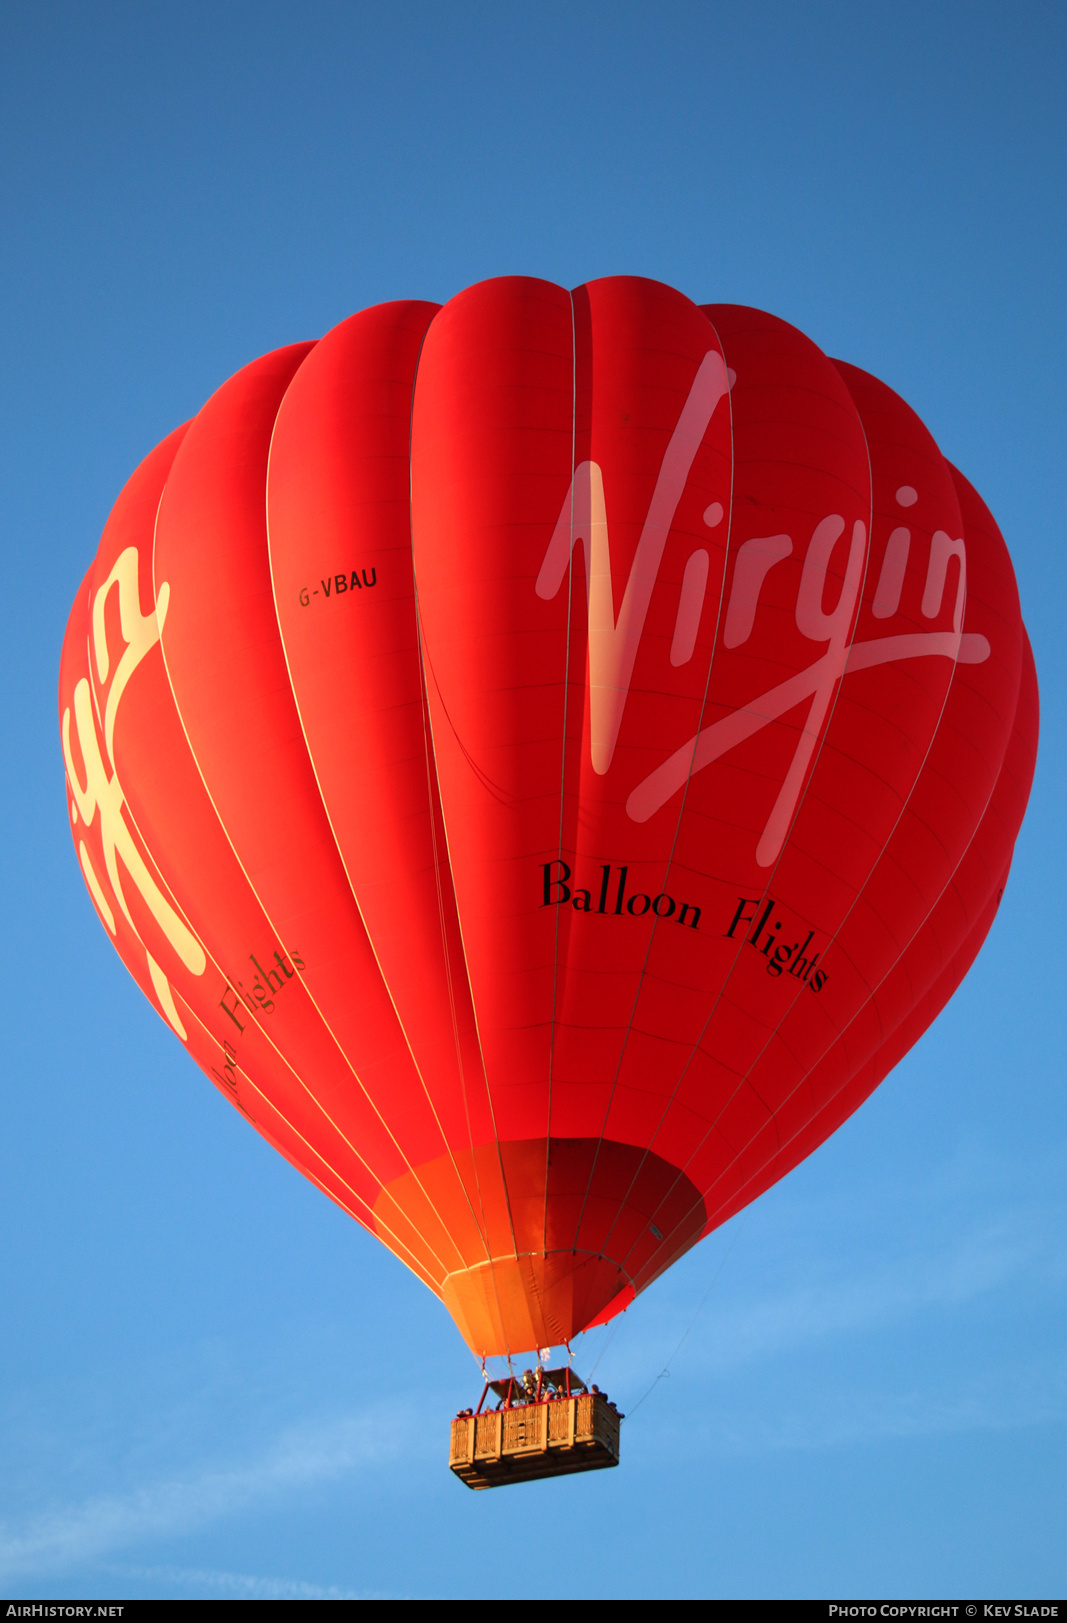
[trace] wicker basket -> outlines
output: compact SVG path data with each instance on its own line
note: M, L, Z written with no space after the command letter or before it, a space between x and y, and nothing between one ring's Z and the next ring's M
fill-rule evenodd
M473 1490L583 1471L613 1467L619 1463L620 1416L602 1393L585 1392L573 1397L557 1397L480 1414L460 1416L451 1422L450 1468Z

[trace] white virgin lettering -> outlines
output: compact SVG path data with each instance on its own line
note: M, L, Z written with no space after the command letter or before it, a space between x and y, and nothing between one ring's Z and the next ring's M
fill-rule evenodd
M605 774L611 765L637 654L666 541L690 471L713 412L729 390L725 364L718 351L709 351L702 361L664 455L616 622L603 477L599 464L587 460L576 469L535 585L538 596L551 600L561 588L575 544L584 542L588 599L592 765L598 774Z
M120 863L163 934L187 969L198 977L206 970L206 955L199 941L163 894L144 859L125 816L123 792L116 772L105 763L89 680L83 677L76 684L73 696L73 722L84 774L77 771L72 748L72 712L66 707L62 719L62 743L67 774L77 814L88 830L99 815L99 837L110 891L129 925L140 940L124 892ZM120 698L133 672L159 640L159 627L170 592L165 582L160 589L156 613L146 616L140 610L137 549L125 549L94 598L92 612L93 651L100 682L106 682L113 663L108 645L105 612L108 593L117 586L123 649L114 671L104 713L104 746L111 761L115 721ZM84 841L79 841L79 856L88 888L107 928L115 934L115 916ZM187 1039L170 986L161 968L144 948L150 979L168 1021L183 1040Z
M673 753L629 793L625 809L634 821L645 822L695 774L805 701L811 701L786 775L757 845L757 863L770 867L783 848L816 747L826 729L836 688L845 675L893 661L935 655L968 665L985 662L991 651L984 635L962 633L966 594L966 548L941 530L934 532L922 604L923 616L931 620L941 612L950 560L959 560L952 630L890 636L859 643L851 642L868 551L865 522L853 521L837 603L828 612L823 605L831 558L847 527L843 516L831 513L816 525L806 551L795 612L797 629L810 641L826 644L825 652L809 666L701 731ZM607 773L615 751L639 646L670 528L701 441L716 407L733 383L718 352L709 352L702 362L666 450L616 622L603 474L596 462L582 462L575 472L536 582L537 595L551 600L561 588L575 544L584 542L588 596L591 757L595 772ZM781 534L747 539L737 550L721 640L727 650L741 646L751 635L767 573L794 550L791 536ZM708 571L708 554L702 550L691 555L684 574L670 656L672 666L687 663L695 648ZM901 525L890 534L872 607L875 618L890 618L899 607L912 533ZM724 514L717 502L705 511L705 522L716 525ZM901 487L897 494L902 506L917 500L912 487Z

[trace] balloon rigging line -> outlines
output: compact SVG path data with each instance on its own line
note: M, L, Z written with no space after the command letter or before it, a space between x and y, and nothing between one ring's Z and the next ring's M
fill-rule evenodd
M313 1145L288 1117L278 1102L270 1099L249 1075L247 1080L271 1111L275 1113L289 1130L310 1150L312 1154L352 1196L360 1206L365 1206L369 1215L369 1220L363 1218L341 1201L335 1192L327 1189L308 1168L301 1168L336 1203L373 1235L374 1208L352 1185L338 1167ZM380 1189L384 1187L380 1179L334 1119L286 1054L263 1027L259 1026L259 1030L268 1047L273 1050L299 1087L353 1155L355 1159ZM204 945L202 935L193 928L192 920L180 903L151 845L148 841L131 806L124 799L124 812L155 872L155 878L172 905L200 943L208 960L219 974L223 974L222 966L215 952ZM214 1044L217 1039L206 1024L194 1005L179 987L178 994L191 1018ZM400 1238L391 1225L382 1223L391 1236L414 1260L415 1254ZM423 1265L415 1266L414 1263L404 1263L421 1278L427 1279L432 1277ZM421 1232L418 1237L423 1240L427 1250L440 1267L445 1266ZM90 679L89 686L96 714L99 719L99 705L95 692L95 683ZM92 678L92 663L87 636L87 667ZM263 907L253 888L249 886L257 906ZM216 817L218 813L212 802ZM160 641L160 651L162 656L162 646Z
M411 472L416 382L431 318L420 342L413 372L409 408L408 441L408 532L411 551L412 595L418 656L422 731L439 920L449 999L475 1187L481 1218L480 1230L488 1261L490 1281L499 1314L503 1317L497 1284L470 1114L470 1102L456 1007L455 986L445 916L434 792L436 786L436 806L439 811L450 885L463 960L464 977L476 1035L487 1102L496 1137L495 1119L470 976L448 843L432 729L414 554L414 527ZM503 1176L498 1137L497 1154ZM510 1206L505 1185L505 1193L510 1221ZM484 1356L481 1371L485 1375Z
M617 1315L610 1332L603 1344L590 1371L590 1379L595 1373L623 1322L622 1314Z
M412 599L418 656L421 721L435 887L446 983L475 1189L480 1216L480 1224L447 1135L442 1132L457 1177L483 1243L494 1293L500 1311L490 1239L471 1123L469 1091L457 1010L456 995L441 876L442 864L438 844L437 807L440 811L445 844L449 887L462 945L462 929L450 860L447 854L447 831L443 826L444 815L431 728L414 555L414 527L411 492L411 457L416 382L431 318L421 338L413 372L409 406L408 441L408 531L412 576ZM477 1020L472 989L464 962L465 979L471 1011L477 1033ZM483 1078L491 1120L494 1114L483 1061Z
M698 718L698 736L702 727L711 687L715 655L719 645L719 636L723 621L723 611L733 535L733 499L735 480L735 449L732 389L728 387L725 396L728 408L730 438L729 490L728 516L723 555L723 569L715 624ZM624 1033L597 1151L603 1141L629 1037L634 1024L659 922L658 916L652 925L626 1029ZM680 837L696 758L696 743L694 739L693 756L683 790L671 843L665 863L663 886L665 891ZM651 1142L643 1151L631 1178L624 1200L628 1200L651 1153ZM709 318L709 324L725 367L725 350L718 332ZM618 1213L602 1241L602 1248L606 1246L618 1222ZM591 1191L593 1174L591 1171L583 1203L582 1214ZM624 1265L631 1252L627 1252L620 1262ZM675 1178L668 1194L678 1185ZM677 1091L676 1085L671 1104Z
M606 1136L630 1035L633 1029L641 993L644 984L657 927L658 919L652 924L625 1031L623 1035L598 1138L597 1147L589 1173L575 1232L575 1243L583 1221L587 1204L590 1197L602 1147ZM680 485L666 533L669 537L677 510L695 460L719 403L725 396L730 410L730 466L731 512L734 475L734 446L732 420L732 404L730 400L730 389L728 383L724 395L720 394L713 402L706 416ZM647 529L673 446L677 443L690 405L698 395L699 387L705 364L713 352L709 350L698 367L696 376L691 385L680 416L668 444L660 470L645 528ZM669 873L680 832L686 796L684 796L677 815L674 834L666 863L665 874ZM625 1199L629 1198L639 1176L647 1161L652 1146L647 1145L630 1180ZM587 591L591 604L593 587L591 575L592 545L590 541L586 565ZM724 567L715 635L717 639L725 585L726 558L724 556ZM700 713L702 718L710 684L711 672L710 661ZM719 357L727 378L725 356L717 331L715 334ZM618 1213L610 1226L600 1248L602 1255L608 1238L614 1230L617 1221ZM571 562L573 566L573 525L572 521L572 543ZM729 529L727 535L727 556L729 547ZM573 481L572 477L572 513L573 509ZM644 530L638 552L643 544ZM686 794L689 788L686 781ZM712 658L714 653L713 641ZM696 753L694 748L694 762Z
M931 752L941 727L948 704L949 696L954 685L958 669L958 662L954 662L954 666L949 678L945 693L942 699L941 709L939 715L938 720L933 729L924 754L922 762L914 778L911 786L894 823L892 833L896 830L903 818L914 794L916 790L923 770ZM868 988L869 995L861 1007L852 1017L843 1029L837 1035L813 1064L809 1067L797 1088L793 1089L789 1096L782 1104L788 1103L812 1072L826 1057L834 1046L840 1040L855 1021L871 1004L877 995L878 991L891 971L887 971L875 988ZM860 898L871 882L877 869L885 856L885 847L883 847L866 878L860 891L854 899L837 928L834 935L833 940L837 941L846 921L858 904ZM954 878L959 864L952 875L933 902L908 943L909 946L916 938L920 932L924 927ZM984 817L993 793L994 783L982 813L977 821L966 849L969 849L978 832L978 829ZM828 1105L833 1103L847 1083L841 1086L843 1087L837 1089L831 1100L826 1101ZM866 432L864 429L864 439L867 444L868 454L868 464L870 467L870 457L869 442L867 442ZM794 1140L790 1139L786 1145L780 1145L777 1153L780 1155L784 1149L788 1148L788 1144ZM757 1062L760 1056L757 1057L750 1066L745 1079L750 1075L752 1069ZM704 1142L706 1142L708 1135L706 1134L702 1143L694 1152L694 1156L698 1153ZM888 1040L892 1036L892 1032L885 1034L884 1040ZM873 535L873 507L872 505L871 520L872 518L871 529ZM714 1130L716 1124L712 1124L709 1132ZM897 1026L893 1027L893 1031L897 1030L900 1023L899 1021ZM719 1177L716 1181L720 1181L723 1174L721 1171ZM773 883L774 876L772 872L770 883ZM734 1160L731 1165L735 1164L738 1157L735 1156ZM835 696L834 704L836 709L837 696ZM731 1095L731 1099L736 1096L737 1091L736 1089L734 1095ZM676 1187L677 1179L672 1187ZM690 1157L690 1164L694 1157ZM729 1167L722 1170L725 1171L729 1170ZM793 821L795 826L796 815ZM872 477L872 489L873 487L873 475ZM814 765L811 772L814 773ZM804 792L807 793L807 785ZM774 869L777 870L777 862ZM799 1135L793 1134L794 1138ZM769 884L768 890L765 894L769 893ZM868 556L868 566L869 564L869 554ZM799 806L797 813L799 816ZM769 1041L765 1048L769 1046ZM717 1120L721 1118L721 1111L720 1116ZM961 618L961 626L963 621ZM960 859L962 862L962 854ZM742 1189L746 1186L742 1185ZM739 1197L735 1195L735 1199ZM828 722L827 731L829 726Z
M690 1334L722 1273L735 1247L740 1231L752 1208L750 1203L741 1213L728 1247L714 1275L689 1324L659 1373L655 1377L641 1397L627 1412L630 1419L642 1405L662 1379L670 1375L670 1365L676 1357Z
M189 752L219 824L257 904L278 940L285 946L285 935L277 927L246 866L210 786L189 732L189 728L178 698L163 639L160 633L159 646L175 711L186 739ZM412 1167L407 1155L390 1125L379 1103L371 1093L361 1074L353 1063L306 981L302 980L305 993L368 1104L372 1115L376 1116L410 1173L446 1237L452 1238L447 1226L435 1203L425 1188L416 1168ZM362 1162L363 1158L308 1085L304 1083L306 1091L357 1158ZM153 537L152 556L152 586L154 598L158 601L158 585L156 580L159 518L163 499L161 495ZM436 1262L447 1272L441 1259L427 1237L412 1222L412 1228ZM267 543L267 568L270 575L269 540L264 530ZM268 441L268 468L270 448Z
M424 751L428 781L431 777L437 788L437 802L455 908L456 923L489 1112L512 1244L517 1262L518 1252L510 1194L507 1185L476 1000L474 992L459 900L455 887L454 869L434 737L427 668L429 658L424 639L414 544L414 521L411 468L411 450L414 433L415 390L426 337L424 332L412 381L409 422L408 479L413 601L420 674ZM465 1109L478 1202L482 1212L483 1234L493 1295L502 1324L504 1317L495 1271L481 1184L470 1121L465 1069L460 1069L463 1080ZM433 798L431 793L431 813L435 859L437 837ZM438 871L439 922L444 930L442 895ZM443 703L440 687L434 674L434 684ZM446 964L451 961L446 949Z
M441 1139L452 1165L456 1180L476 1225L477 1218L431 1090L428 1086L388 978L385 973L336 829L306 726L283 630L271 544L269 495L270 489L271 460L278 423L285 400L284 395L275 417L268 449L264 512L267 546L267 558L279 645L284 661L293 703L318 796L320 808L330 832L333 845L382 984ZM446 1237L453 1245L460 1259L464 1260L463 1248L430 1198L413 1167L413 1173ZM416 1227L416 1232L435 1256L426 1236Z
M814 756L809 766L808 774L799 795L789 827L768 877L763 893L764 898L770 896L777 872L783 861L790 836L795 828L808 797L820 761L827 744L829 733L843 690L843 681L838 681ZM689 1059L682 1068L656 1129L651 1138L645 1153L652 1153L652 1149L676 1100L682 1084L718 1009L726 994L726 988L741 958L743 942L738 947L731 965L717 993L699 1036L693 1045ZM860 427L863 438L868 470L869 492L867 542L863 568L863 576L858 587L849 643L850 650L856 636L870 559L874 514L873 473L869 443L865 429L861 421ZM751 1072L758 1060L770 1045L770 1037L759 1055L749 1066L744 1076L720 1110L714 1122L710 1124L700 1143L690 1156L685 1168L680 1169L667 1192L661 1199L655 1217L662 1208L665 1202L675 1190L685 1173L718 1125L726 1111L748 1081ZM735 465L736 448L733 436L733 410L732 391L729 392L731 431L731 516L733 505L733 472ZM705 704L710 691L711 667L710 662L705 695ZM685 793L687 797L692 774L692 766L686 782ZM771 1112L771 1119L776 1122L777 1114L777 1110ZM698 1208L695 1202L686 1217ZM724 562L723 592L725 589L725 566ZM864 889L871 877L870 872L864 884ZM734 1165L739 1157L735 1156L730 1165ZM715 647L713 643L712 656L713 662ZM915 787L914 781L908 799ZM716 338L722 345L716 330ZM717 623L716 640L719 629Z
M846 1024L837 1034L818 1057L811 1064L795 1087L778 1108L783 1108L805 1084L812 1073L826 1058L837 1044L841 1041L854 1024L874 1002L880 989L899 964L899 958L885 972L874 988L869 990L869 995L862 1005L855 1012ZM941 900L954 883L962 863L978 835L1000 779L999 772L990 789L985 804L976 822L966 846L951 874L934 899L913 933L905 947L905 952L918 937L936 910ZM943 720L948 698L948 690L947 690L937 725L924 757L924 764L932 749L934 740ZM829 1107L854 1078L849 1076L826 1102L825 1108ZM780 1144L777 1154L781 1155L797 1137L812 1124L808 1123L805 1127L799 1129L784 1145ZM879 1052L881 1046L891 1038L894 1033L908 1016L906 1015L888 1032L883 1035L882 1044L875 1053ZM740 1157L736 1154L729 1165L721 1170L715 1183L720 1182L723 1177L737 1161ZM874 868L884 855L884 850L864 882L864 890L873 876ZM909 793L905 806L910 802L911 796L914 792L918 781L917 777ZM949 684L949 691L955 682L957 667L954 667ZM693 1154L697 1154L709 1135L705 1135L705 1138ZM1001 765L1001 773L1004 769L1004 762L1007 757L1007 749L1005 749L1005 755ZM931 990L936 981L927 987L927 991ZM716 1124L712 1124L709 1133L713 1131ZM899 824L900 818L899 816L894 828ZM739 1198L740 1191L733 1198ZM994 887L990 886L990 893ZM743 1190L746 1185L741 1185ZM1018 709L1018 699L1016 709ZM751 1178L747 1182L752 1182Z
M560 763L560 797L558 839L558 859L562 868L566 795L566 779L570 690L569 684L574 590L575 460L576 454L577 398L577 343L573 291L568 291L571 327L572 394L570 509L570 546L566 579L567 587L567 607L563 691L562 741ZM553 1088L559 990L559 945L561 909L556 908L554 925L552 999L549 1026L545 1161L545 1189L543 1223L543 1246L547 1253ZM581 1219L573 1237L576 1246Z

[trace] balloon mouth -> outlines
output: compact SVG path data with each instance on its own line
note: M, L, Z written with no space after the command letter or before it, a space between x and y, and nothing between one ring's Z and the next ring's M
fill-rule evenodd
M706 1226L706 1209L700 1193L683 1171L655 1153L632 1145L593 1138L540 1138L484 1145L418 1166L386 1186L374 1207L379 1235L396 1251L398 1238L421 1261L418 1271L443 1300L468 1345L479 1358L568 1343L579 1332L614 1315L697 1240Z
M480 1357L516 1353L535 1347L567 1344L607 1304L623 1295L632 1300L635 1293L633 1284L615 1261L595 1254L564 1251L497 1258L447 1278L440 1294L469 1347Z

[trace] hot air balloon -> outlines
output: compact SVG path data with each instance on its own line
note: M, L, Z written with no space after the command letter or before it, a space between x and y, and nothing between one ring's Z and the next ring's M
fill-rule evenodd
M236 374L144 460L119 496L75 602L63 647L59 705L72 834L85 882L108 934L139 985L219 1090L294 1166L382 1241L441 1298L478 1358L561 1345L619 1312L676 1259L804 1159L858 1107L935 1018L969 967L996 915L1029 791L1037 740L1037 685L1010 560L991 514L903 399L772 315L735 305L697 305L663 283L622 276L567 289L509 276L470 287L443 306L405 300L360 311L320 339L268 353ZM540 1376L537 1397L571 1405L564 1451L576 1449L576 1393Z

